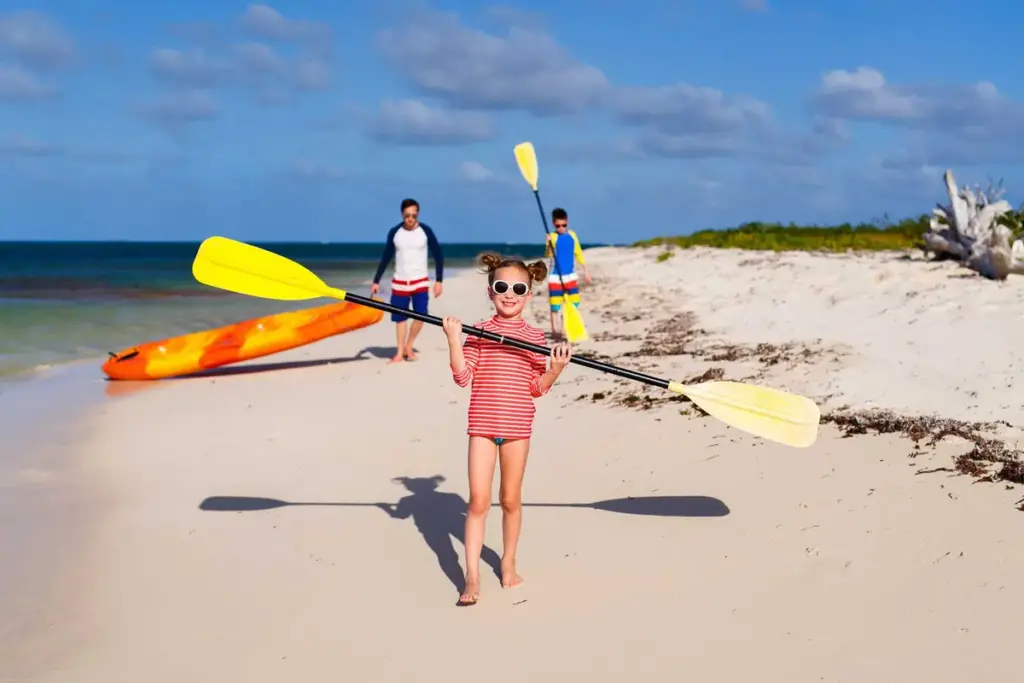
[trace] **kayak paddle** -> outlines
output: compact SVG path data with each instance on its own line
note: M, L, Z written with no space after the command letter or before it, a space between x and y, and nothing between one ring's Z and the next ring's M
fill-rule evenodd
M693 385L687 385L574 355L570 362L593 369L665 389L687 397L708 414L734 427L769 440L796 447L807 447L816 440L820 414L817 405L808 398L771 388L730 381L709 381ZM241 294L274 300L302 300L323 297L332 297L387 312L397 313L440 327L444 323L439 317L400 308L376 299L362 297L328 285L301 264L264 249L224 237L214 236L202 241L193 264L193 275L199 283ZM549 357L552 349L512 337L507 337L465 324L461 327L464 333Z
M533 191L540 212L547 237L550 242L551 234L546 215L541 202L538 189L539 169L535 151L531 142L524 142L517 145L514 149L514 153L520 172ZM568 341L574 343L588 340L588 336L582 316L577 307L571 301L555 255L553 259L554 267L559 279L562 288L563 302L562 307L563 325Z

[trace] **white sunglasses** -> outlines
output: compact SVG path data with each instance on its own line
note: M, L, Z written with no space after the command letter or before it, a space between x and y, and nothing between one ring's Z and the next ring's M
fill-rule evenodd
M520 282L510 283L503 280L495 280L490 287L494 293L500 295L505 294L511 287L512 293L519 297L522 297L528 294L530 288L526 283Z

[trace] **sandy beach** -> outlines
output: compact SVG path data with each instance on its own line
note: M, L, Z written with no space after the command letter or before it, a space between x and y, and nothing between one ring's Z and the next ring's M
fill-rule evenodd
M912 254L826 255L692 249L658 260L661 249L600 248L586 252L596 282L583 291L583 312L593 339L579 350L679 381L713 376L764 384L813 397L826 417L818 442L808 449L790 449L739 433L661 392L571 365L548 396L540 399L524 493L526 508L518 563L526 584L506 592L486 570L479 605L456 609L466 483L465 426L469 393L452 383L443 334L428 326L420 337L418 362L389 367L394 335L391 322L202 377L139 385L110 385L75 432L60 477L10 474L2 495L52 495L70 480L82 489L80 502L36 532L57 534L65 518L84 520L59 562L60 579L21 606L28 627L8 630L0 647L0 681L89 683L354 679L360 681L554 680L557 675L599 683L648 677L718 681L959 683L971 675L993 682L1018 676L1019 605L1024 601L1021 486L997 475L1013 468L984 458L1019 439L1022 369L1011 362L1014 340L1024 338L1020 279L994 284L948 263L930 263ZM460 272L431 310L475 322L489 315L483 276ZM921 416L945 419L947 437L930 444ZM501 555L500 508L489 517L487 547ZM530 320L547 328L546 299L535 296ZM866 424L889 425L893 433L874 434ZM887 422L869 411L894 411Z

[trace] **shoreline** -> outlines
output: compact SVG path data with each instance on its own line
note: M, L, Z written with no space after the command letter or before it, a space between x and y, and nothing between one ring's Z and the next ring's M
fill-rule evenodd
M94 363L97 368L107 359L103 352L97 351L95 355L67 358L51 362L26 364L17 366L11 365L0 369L0 390L8 383L16 384L35 381L63 368ZM274 314L266 311L260 312L247 311L247 313L217 323L204 323L198 322L189 330L163 334L154 332L150 335L142 334L140 338L116 348L107 349L108 352L115 352L131 346L161 339L185 335L234 324L258 317ZM324 298L308 301L278 302L287 310L296 310L315 307L331 303L332 299ZM474 270L473 265L447 265L446 270L446 280ZM372 275L372 270L370 275L358 280L359 291L369 291ZM352 282L335 283L336 286L351 286ZM381 282L387 292L387 279ZM220 296L216 300L219 306L224 297ZM252 303L242 297L242 304ZM26 357L31 354L21 353L10 356L22 355ZM101 378L106 378L100 373Z
M33 667L60 661L62 653L76 638L56 625L73 606L77 592L69 577L74 574L75 558L81 556L88 547L90 530L103 513L104 483L92 475L81 444L88 441L92 422L102 410L100 390L83 363L77 362L50 369L46 375L0 384L0 430L3 434L5 457L0 460L0 517L15 522L3 526L0 536L6 559L0 568L0 612L5 615L0 633L0 662L19 662L19 666L10 673L0 667L2 675L27 676Z
M680 667L709 680L746 679L771 670L775 680L798 681L834 678L957 681L974 668L969 652L993 647L987 666L998 675L1016 671L1011 643L1024 558L1014 542L1024 518L1012 506L1021 491L941 473L971 444L958 435L917 449L899 433L843 435L844 425L823 424L818 442L809 449L790 449L758 440L695 413L692 404L574 365L541 400L524 492L523 587L503 592L487 573L479 607L455 610L447 548L461 561L462 546L452 541L465 500L465 411L469 393L452 384L443 334L427 325L417 344L420 361L389 367L394 331L386 315L381 324L240 366L320 359L317 365L280 371L229 373L124 388L124 397L91 414L78 453L94 478L98 516L67 585L76 607L59 627L67 644L60 664L34 671L39 681L179 680L200 676L252 681L312 678L339 667L368 680L393 681L451 666L451 642L469 643L463 666L487 666L515 646L531 653L495 675L501 681L557 671L604 681ZM856 411L919 399L960 420L998 413L1003 399L982 391L937 397L914 391L878 393L936 357L927 343L916 361L889 326L903 325L902 290L931 292L939 271L904 270L875 255L853 265L837 257L700 254L656 262L656 250L594 249L586 253L596 284L583 290L583 314L593 339L580 349L619 364L678 380L703 376L758 382L817 398L827 413L848 404ZM452 274L430 313L459 315L469 325L490 315L478 275ZM925 314L912 340L939 328L953 347L970 319ZM858 335L879 335L906 363L872 364L881 347L859 348ZM538 287L526 319L547 329L546 297ZM807 270L834 280L829 291L802 286ZM501 552L497 509L489 519L486 545ZM413 518L394 519L377 506L404 501ZM626 665L592 652L620 652L625 638L633 649ZM872 329L860 330L850 310L871 312ZM733 656L737 637L754 643L743 662ZM511 641L481 636L512 625ZM894 316L876 317L883 301L893 302ZM849 657L849 652L873 652L869 661Z
M150 381L111 381L98 369L105 359L101 356L69 359L0 376L0 425L6 447L17 456L0 460L0 491L4 491L3 518L25 520L20 528L6 527L2 544L18 562L7 562L0 573L0 613L10 615L0 633L0 661L19 661L18 680L39 662L61 660L61 646L84 638L84 634L52 637L53 611L66 612L74 601L66 596L75 590L61 587L65 583L75 584L76 569L63 567L67 559L86 552L112 491L104 480L93 475L88 449L78 444L88 442L97 422L116 401L191 382L215 382L218 377L265 372L272 374L300 357L297 365L330 366L334 358L317 353L330 345L331 337L303 347L186 376ZM456 278L474 269L470 266L449 267L449 278ZM44 425L57 421L62 427L55 431ZM309 301L310 308L330 302ZM0 667L0 681L8 673Z

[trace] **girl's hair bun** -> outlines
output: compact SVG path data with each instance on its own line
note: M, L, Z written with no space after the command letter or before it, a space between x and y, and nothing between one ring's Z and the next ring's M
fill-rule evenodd
M548 268L546 264L543 260L538 260L526 266L527 271L535 282L541 282L545 281L548 275Z
M508 267L516 267L523 271L533 281L542 282L547 278L548 270L546 263L541 259L527 265L522 259L504 258L499 254L491 252L486 252L479 255L477 260L480 265L480 270L488 275L489 284L493 282L496 271Z
M491 252L486 252L479 255L477 260L480 265L483 272L488 274L499 268L503 260L499 254Z

